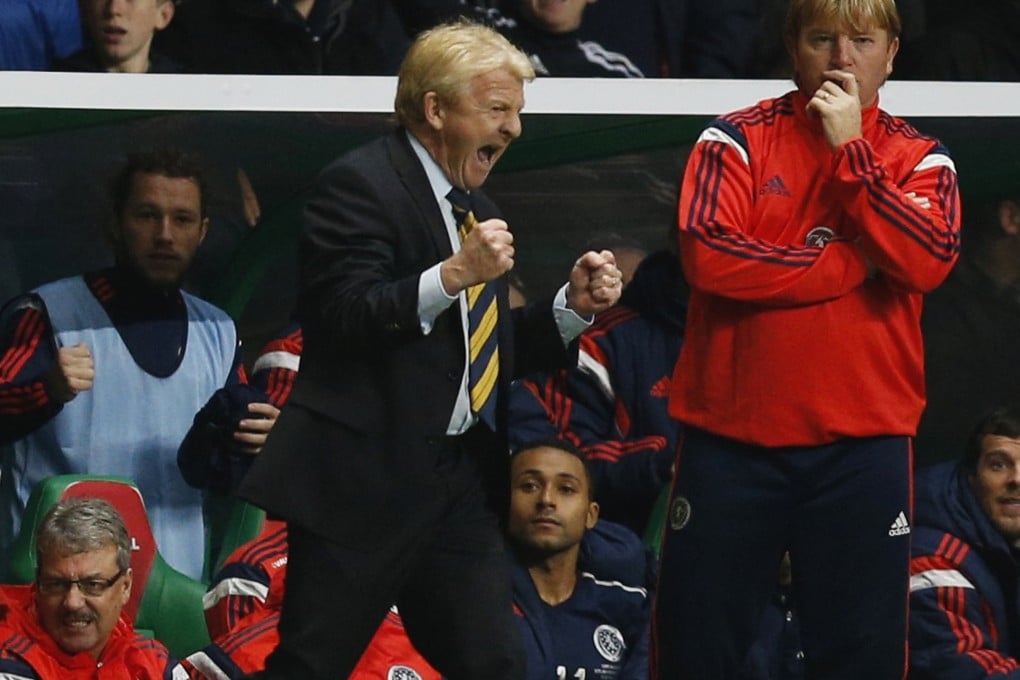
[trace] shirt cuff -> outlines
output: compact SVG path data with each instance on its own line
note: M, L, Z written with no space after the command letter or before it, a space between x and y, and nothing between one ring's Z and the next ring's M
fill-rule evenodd
M566 293L568 284L564 284L555 296L553 303L553 311L554 319L564 345L568 345L593 323L594 317L587 319L581 317L567 307Z
M438 263L421 274L418 287L418 315L423 334L429 334L434 325L436 318L456 300L458 296L450 296L445 290L442 285L440 269L442 263Z

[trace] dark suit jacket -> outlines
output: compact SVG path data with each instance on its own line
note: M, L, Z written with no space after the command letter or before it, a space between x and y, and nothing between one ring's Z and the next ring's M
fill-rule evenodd
M459 302L440 314L428 336L421 332L417 309L420 273L453 254L440 208L402 128L341 157L324 170L306 209L306 228L300 244L301 285L298 306L305 344L295 388L269 439L243 483L241 495L271 512L339 543L362 548L378 543L412 517L420 501L432 492L427 483L444 440L466 363ZM484 426L472 428L473 449L497 469L506 465L505 433L510 380L512 376L565 364L568 354L560 339L548 300L510 312L506 280L498 281L500 367L497 397L498 431L476 435ZM477 190L473 192L474 209L479 220L499 215L495 205Z

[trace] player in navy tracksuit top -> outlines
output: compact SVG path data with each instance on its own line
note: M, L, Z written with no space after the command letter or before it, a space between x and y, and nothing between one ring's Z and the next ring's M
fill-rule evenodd
M1020 679L1020 605L1018 587L1020 580L1020 509L1020 405L994 411L975 429L963 461L949 461L920 471L916 480L915 528L911 550L910 680L967 680L983 678Z
M590 481L582 455L567 442L551 440L524 445L511 459L511 499L508 531L517 561L513 573L514 610L520 624L525 647L528 680L644 679L648 678L648 639L650 619L650 596L645 587L652 579L641 540L627 528L598 520L598 504L592 501Z
M303 345L303 334L299 324L292 321L279 330L261 349L253 365L247 384L227 386L216 391L196 415L193 422L178 451L177 462L181 473L186 482L193 487L206 490L218 495L232 495L250 466L259 446L240 428L240 423L250 417L249 406L254 403L265 403L271 405L275 413L286 402L291 392L299 368Z
M599 315L594 324L579 337L579 366L563 373L520 381L513 390L510 415L511 446L542 437L557 436L571 440L585 454L594 478L601 518L624 524L639 534L644 533L654 501L670 480L679 424L667 414L667 400L673 368L680 350L684 331L687 289L676 255L663 250L645 257L615 308Z

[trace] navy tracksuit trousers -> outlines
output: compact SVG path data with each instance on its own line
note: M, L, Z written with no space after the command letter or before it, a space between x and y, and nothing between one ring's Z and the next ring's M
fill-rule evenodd
M799 608L806 675L812 680L899 680L905 676L912 484L911 439L901 436L847 439L823 446L768 449L741 443L688 427L677 452L676 473L665 524L652 642L652 677L661 680L730 680L736 677L757 632L761 615L776 587L778 568L784 551L790 550L795 598Z

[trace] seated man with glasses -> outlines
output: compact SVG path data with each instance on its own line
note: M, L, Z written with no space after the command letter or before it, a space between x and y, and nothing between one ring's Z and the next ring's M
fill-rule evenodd
M37 532L37 577L34 585L0 585L0 678L7 680L71 680L100 677L157 680L169 677L173 663L166 648L157 641L141 637L121 613L131 594L132 572L130 567L131 539L119 513L106 501L90 498L73 498L58 503L45 516Z

